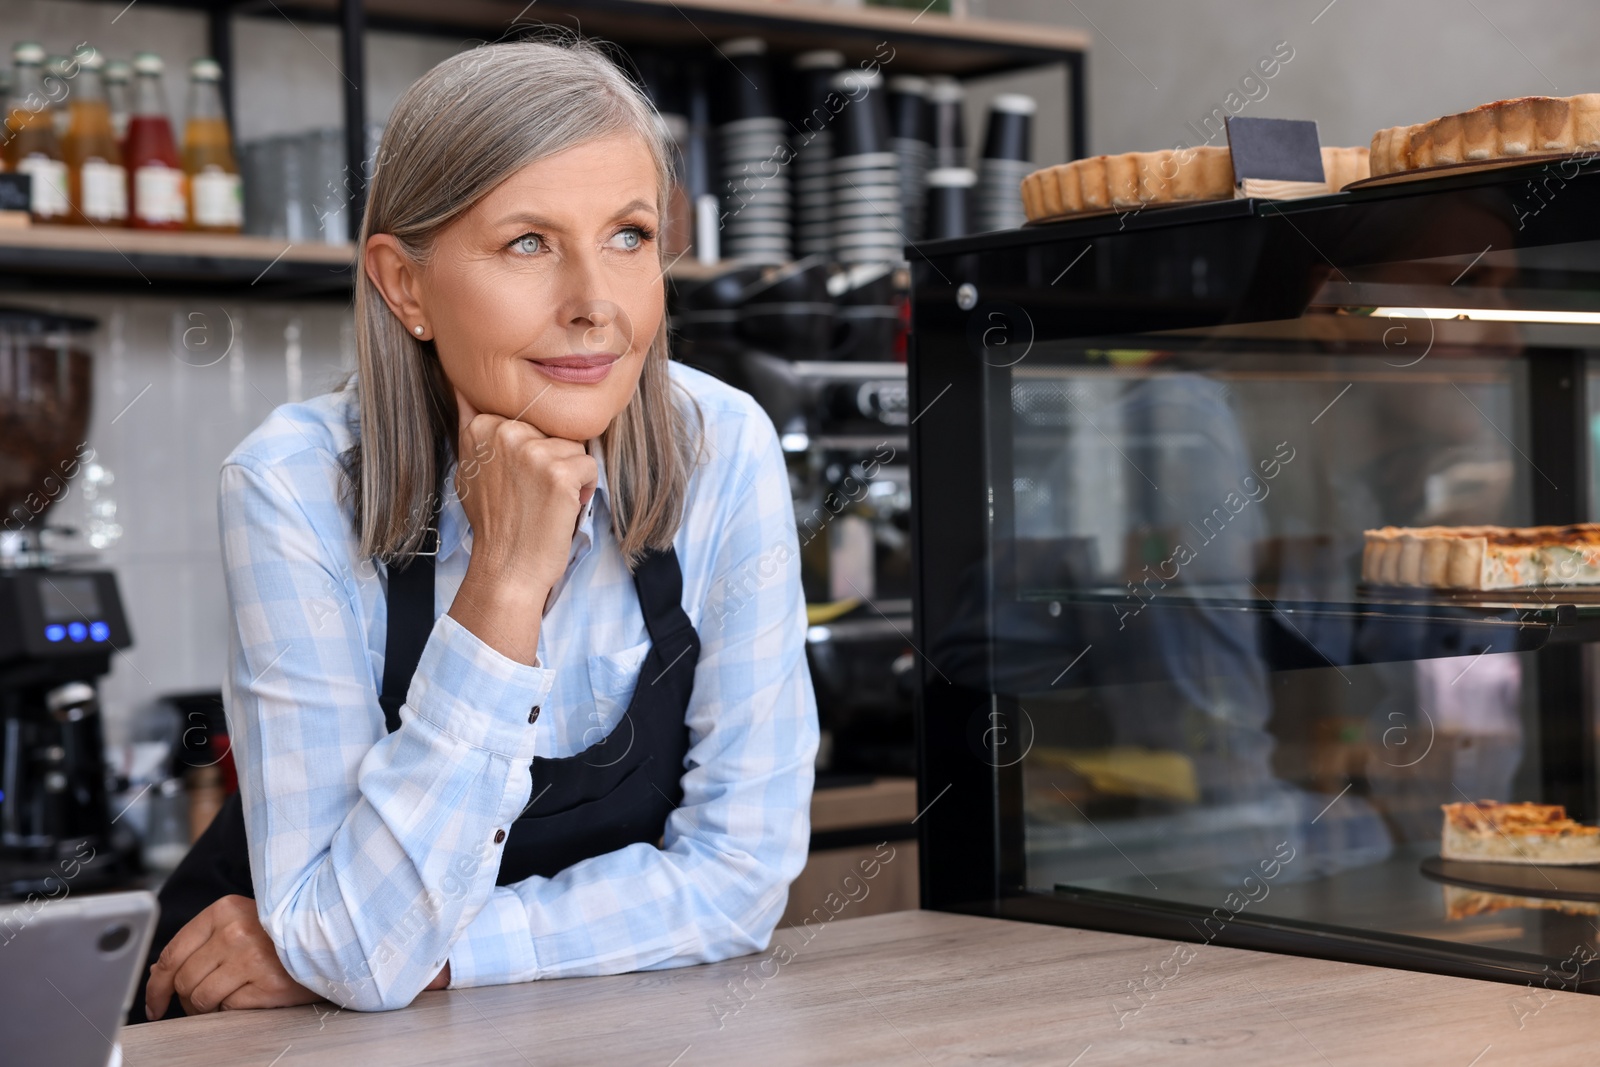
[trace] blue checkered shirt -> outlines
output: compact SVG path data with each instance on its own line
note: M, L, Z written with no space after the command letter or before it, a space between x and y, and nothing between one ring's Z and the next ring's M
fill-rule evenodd
M378 703L387 629L383 569L360 557L350 511L341 501L338 455L352 443L354 394L346 391L281 406L226 459L220 477L219 522L232 626L224 695L247 828L259 916L292 978L350 1009L383 1010L406 1005L450 962L452 988L677 967L765 950L806 856L818 726L815 699L804 655L806 625L793 506L784 461L771 421L748 395L676 362L670 377L698 402L706 426L703 459L690 478L683 524L674 539L684 578L683 606L703 642L686 719L690 735L681 805L668 817L661 845L641 843L579 862L554 875L496 887L500 848L493 839L531 803L530 759L573 755L609 735L628 705L650 642L634 586L610 531L604 458L593 440L601 477L541 626L536 667L510 660L446 614L467 569L473 537L450 476L439 521L433 625L393 734Z

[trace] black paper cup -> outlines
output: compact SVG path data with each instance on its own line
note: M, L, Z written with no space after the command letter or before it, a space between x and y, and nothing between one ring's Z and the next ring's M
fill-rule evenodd
M1031 131L1033 116L1037 109L1036 100L1021 94L1002 94L991 102L983 155L987 159L1027 161L1031 158Z
M825 49L800 53L792 60L792 69L798 85L791 114L797 128L815 130L831 126L834 114L825 106L833 75L843 68L845 60L843 53L836 50Z
M928 143L932 142L932 128L927 79L913 75L898 75L889 79L888 84L892 137Z
M837 133L834 147L836 157L883 154L888 152L890 134L887 95L883 90L884 79L882 73L848 69L834 75L830 83L833 90L846 99L837 119Z
M929 172L927 194L927 219L924 231L928 239L940 239L964 236L971 232L973 227L972 196L976 178L974 172L966 168L941 168Z
M772 85L769 60L766 53L766 42L759 37L743 37L722 42L717 48L727 60L722 73L724 121L777 116Z

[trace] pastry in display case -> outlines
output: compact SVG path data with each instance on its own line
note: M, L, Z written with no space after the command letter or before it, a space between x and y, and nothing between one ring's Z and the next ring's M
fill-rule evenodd
M1371 145L1370 172L1373 177L1440 166L1520 158L1532 155L1563 155L1600 150L1600 94L1590 93L1565 97L1532 96L1489 102L1462 113L1449 115L1413 125L1387 128L1375 132Z
M1231 150L1225 146L1202 145L1193 147L1097 156L1036 170L1022 180L1024 211L1032 223L1092 212L1121 211L1150 206L1231 199L1236 195ZM1370 176L1367 147L1321 147L1327 191L1337 191L1351 183Z
M1048 223L913 246L909 391L923 906L1516 982L1542 979L1581 947L1600 958L1600 869L1595 646L1600 643L1600 526L1594 492L1600 380L1600 160L1572 159L1537 211L1525 201L1540 161L1288 200L1240 198ZM1600 975L1585 964L1566 988L1600 991Z
M1491 800L1445 803L1441 847L1441 859L1523 864L1582 865L1600 864L1600 827L1586 826L1567 817L1564 806L1527 803L1502 803Z
M1362 565L1362 581L1376 584L1471 590L1477 591L1541 586L1600 585L1600 524L1575 524L1567 526L1512 529L1501 527L1434 527L1418 529L1390 527L1366 531Z

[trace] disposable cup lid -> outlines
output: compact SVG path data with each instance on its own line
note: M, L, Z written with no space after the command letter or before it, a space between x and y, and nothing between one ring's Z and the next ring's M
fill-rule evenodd
M844 54L838 50L824 49L801 53L794 58L793 67L797 70L828 69L837 69L843 66L845 59Z
M927 185L931 187L973 187L976 183L976 173L969 168L939 168L927 172Z
M1021 115L1034 115L1037 110L1037 102L1033 97L1022 94L1007 93L996 96L990 104L992 110Z

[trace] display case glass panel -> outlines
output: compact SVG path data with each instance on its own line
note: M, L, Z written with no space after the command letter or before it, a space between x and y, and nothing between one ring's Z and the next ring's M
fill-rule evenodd
M1588 520L1597 388L1588 363L1600 344L1600 180L1579 165L1541 212L1527 211L1531 167L1292 202L1242 201L1131 213L920 246L913 253L912 431L926 905L1523 981L1556 969L1587 989L1600 912L1600 867L1440 862L1442 805L1486 800L1555 803L1592 825L1597 811L1594 714L1584 664L1600 629L1600 587L1584 568L1535 586L1481 590L1403 585L1364 572L1365 531L1383 527L1526 527Z

